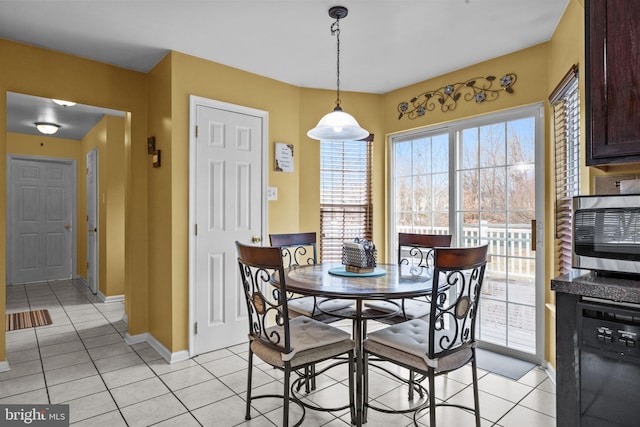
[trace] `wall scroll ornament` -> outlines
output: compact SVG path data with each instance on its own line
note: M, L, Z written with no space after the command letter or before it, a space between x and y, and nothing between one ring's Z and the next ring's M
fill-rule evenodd
M409 119L414 119L425 115L427 111L433 111L439 104L441 112L454 111L461 98L466 101L473 101L480 103L497 100L502 91L512 94L514 93L513 86L517 79L515 73L508 73L498 80L493 76L479 77L470 79L464 82L453 83L432 91L426 91L414 97L408 102L401 102L398 106L399 115L398 120L407 115Z

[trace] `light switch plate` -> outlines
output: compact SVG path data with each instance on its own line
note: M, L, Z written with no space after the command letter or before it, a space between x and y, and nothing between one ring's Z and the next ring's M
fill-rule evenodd
M278 188L276 187L268 187L267 190L267 200L277 200L278 198Z

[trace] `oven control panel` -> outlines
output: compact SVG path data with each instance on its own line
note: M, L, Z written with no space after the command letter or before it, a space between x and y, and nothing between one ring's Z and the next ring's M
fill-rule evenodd
M601 304L590 304L578 303L580 347L587 347L605 352L611 352L624 357L640 360L640 312L616 306L608 306Z

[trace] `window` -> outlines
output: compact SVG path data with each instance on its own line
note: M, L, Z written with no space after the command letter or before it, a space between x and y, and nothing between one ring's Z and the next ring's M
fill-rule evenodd
M434 132L406 138L394 142L395 156L395 206L396 232L424 234L449 234L449 134L440 132Z
M342 260L342 242L359 237L372 241L371 171L372 144L373 138L372 134L367 140L355 141L321 141L320 158L320 258L322 262Z
M555 164L555 186L556 192L555 215L556 259L558 259L558 269L560 274L565 274L571 269L572 263L571 255L572 197L580 194L580 178L579 174L580 158L579 142L580 138L580 129L579 125L580 109L578 82L578 68L575 64L552 93L549 99L554 110Z
M543 174L544 121L542 103L476 117L397 135L391 138L390 163L390 223L389 230L390 254L396 246L397 232L409 232L427 234L453 234L452 246L472 246L488 243L490 256L485 275L477 324L477 338L487 345L509 354L528 358L542 350L542 334L543 286L535 286L543 277L542 251L535 251L533 227L535 219L543 216L542 190Z

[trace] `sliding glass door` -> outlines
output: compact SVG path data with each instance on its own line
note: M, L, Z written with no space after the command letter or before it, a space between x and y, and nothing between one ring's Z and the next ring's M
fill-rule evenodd
M398 232L453 234L456 246L471 246L488 243L490 257L483 287L477 334L483 346L534 360L541 358L543 287L536 284L537 263L535 236L543 224L535 219L543 217L536 211L536 196L540 199L542 191L536 191L536 149L541 150L542 122L540 106L456 123L446 127L396 136L391 141L392 186L390 190L393 203L390 241L394 242Z

